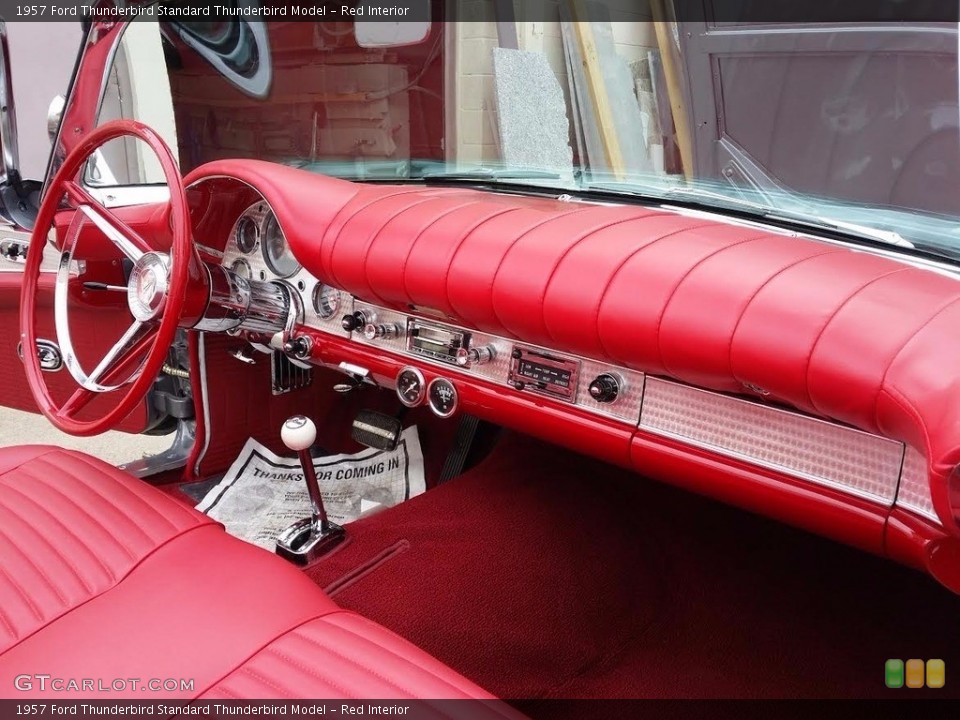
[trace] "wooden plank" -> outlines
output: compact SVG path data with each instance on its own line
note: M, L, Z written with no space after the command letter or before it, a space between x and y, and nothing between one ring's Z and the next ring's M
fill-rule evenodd
M693 137L690 125L690 119L685 106L679 69L677 62L676 47L671 36L671 24L668 20L664 0L649 0L666 84L681 161L683 172L687 179L694 178L693 149Z
M608 166L616 179L626 179L626 169L607 92L590 21L584 5L584 0L571 0L571 11L584 69L597 118Z

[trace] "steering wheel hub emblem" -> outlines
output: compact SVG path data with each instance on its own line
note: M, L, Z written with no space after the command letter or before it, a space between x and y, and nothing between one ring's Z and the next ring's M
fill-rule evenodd
M135 318L143 323L161 316L165 303L169 284L169 268L167 256L156 252L151 252L143 255L135 264L127 286L127 296L129 309Z

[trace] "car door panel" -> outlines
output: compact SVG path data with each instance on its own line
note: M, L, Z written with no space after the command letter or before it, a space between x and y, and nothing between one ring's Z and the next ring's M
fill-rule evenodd
M131 319L126 303L125 293L85 289L82 283L94 278L99 282L122 282L122 270L115 259L87 263L83 281L74 274L71 284L70 328L74 349L83 367L91 369L131 324ZM20 337L19 318L23 264L0 256L0 406L37 413L38 409L27 384L22 362L18 352ZM54 248L47 246L44 250L36 309L37 337L59 344L54 322L53 301L58 256ZM66 367L44 375L54 399L62 403L76 390L77 386ZM145 429L148 419L146 400L117 429L135 433ZM110 406L112 392L96 397L83 412L80 417L94 417ZM29 240L29 233L8 230L0 234L3 238Z

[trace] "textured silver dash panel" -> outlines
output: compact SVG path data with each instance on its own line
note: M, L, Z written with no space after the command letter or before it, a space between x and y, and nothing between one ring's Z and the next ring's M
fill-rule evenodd
M919 452L908 446L905 453L902 476L896 499L897 505L935 521L939 524L940 520L933 506L930 490L928 467L925 457Z
M312 299L313 292L318 282L310 273L302 268L285 282L299 293L304 311L303 321L306 326L317 329L342 337L347 337L348 333L341 328L341 316L352 311L353 297L348 293L339 291L340 305L329 318L321 318L314 309ZM224 250L221 265L229 269L238 261L243 261L249 269L251 279L261 281L277 281L278 279L264 260L260 241L250 253L242 253L236 244L236 228L242 218L249 217L260 222L269 209L265 201L252 206L240 216L232 228Z
M905 446L897 442L792 412L714 393L657 378L647 377L639 427L643 430L713 450L721 454L890 506L895 500Z
M459 327L427 318L417 318L423 322L471 333L471 347L490 346L495 350L495 358L489 362L462 367L450 364L410 351L407 346L407 339L403 336L385 339L367 340L359 331L352 334L354 342L383 348L409 358L416 363L435 367L437 373L454 380L458 377L477 377L503 386L509 392L517 392L508 385L510 354L514 346L543 350L553 355L578 360L581 364L574 404L583 410L634 425L638 421L644 384L643 373L521 342ZM597 402L589 395L588 388L591 381L601 373L617 373L623 382L620 397L614 402L605 404ZM354 309L363 311L377 323L394 323L405 329L412 316L355 300ZM530 397L547 402L567 404L564 400L549 398L543 395L528 393Z

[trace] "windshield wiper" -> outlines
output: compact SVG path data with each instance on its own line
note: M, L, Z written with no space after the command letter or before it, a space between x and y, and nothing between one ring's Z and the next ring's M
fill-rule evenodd
M890 245L912 249L916 249L915 245L894 231L874 228L856 223L823 216L809 216L790 212L784 213L778 210L770 210L763 215L768 219L784 221L816 228L833 230L839 232L856 235L866 239L875 240Z
M785 222L817 229L824 229L903 248L916 249L915 245L894 231L879 229L853 222L817 214L812 208L803 207L804 203L798 199L792 201L802 207L792 208L779 208L775 206L701 188L678 186L660 187L655 184L613 183L590 183L588 188L617 192L634 192L661 201L675 199L693 203L706 209L715 211L726 209L740 210L767 220Z

